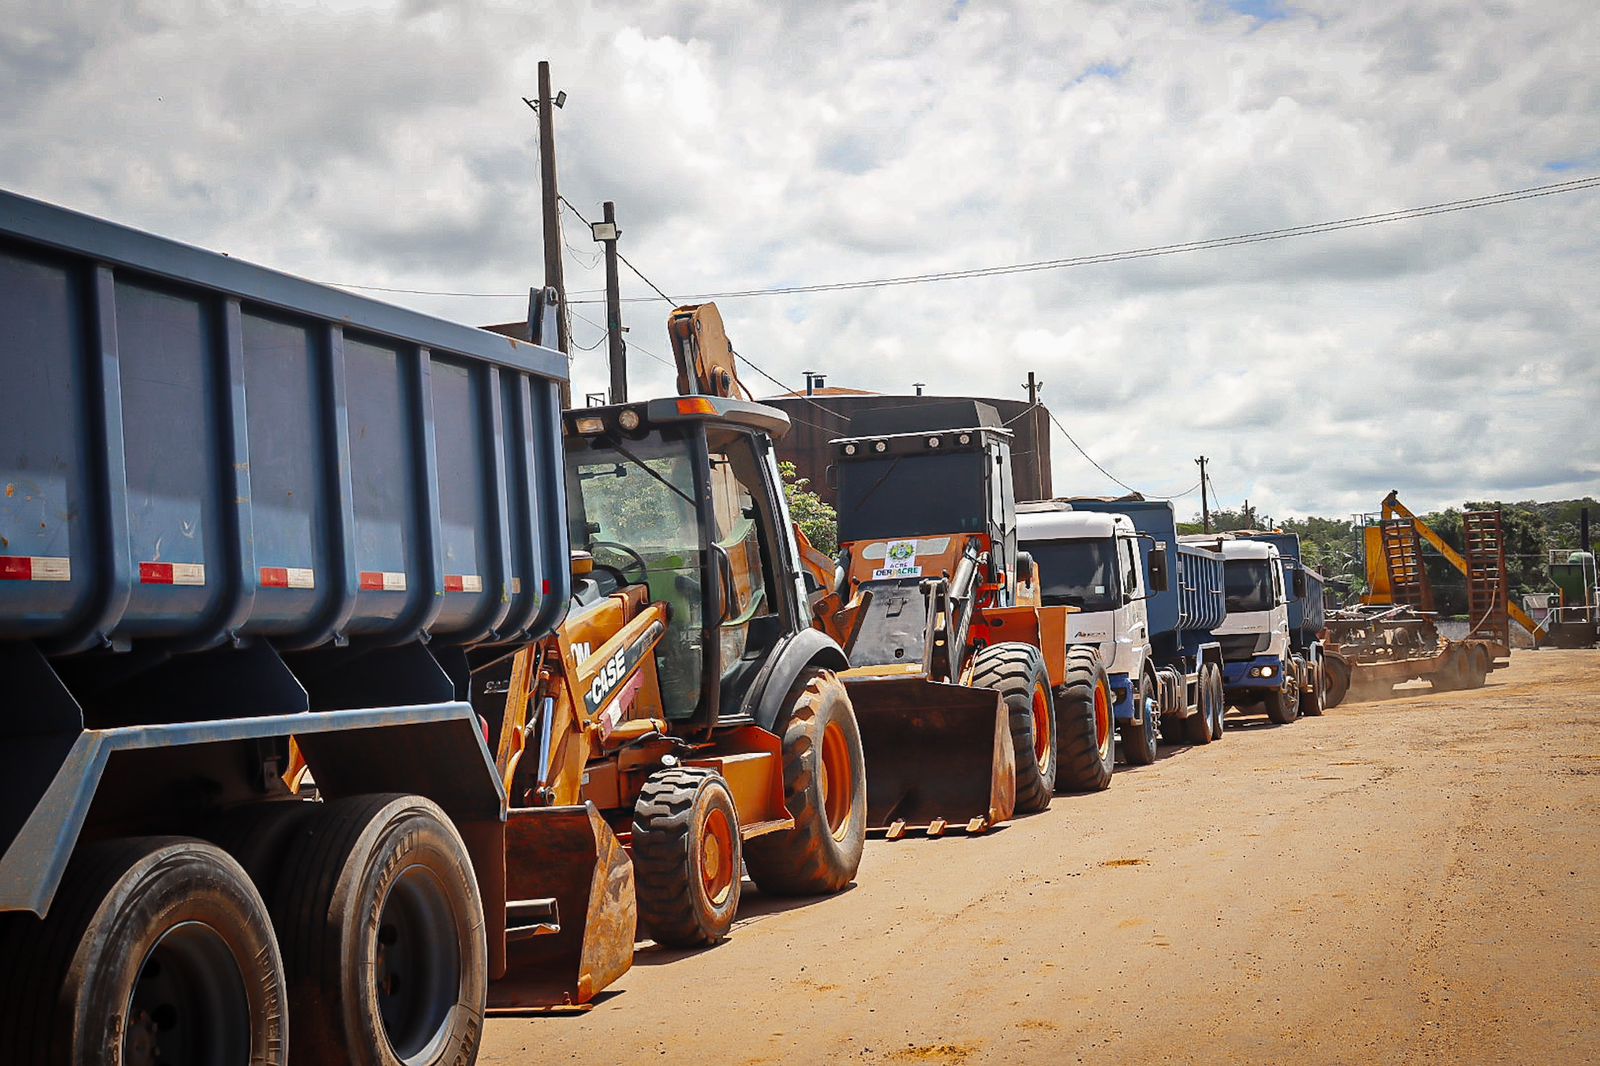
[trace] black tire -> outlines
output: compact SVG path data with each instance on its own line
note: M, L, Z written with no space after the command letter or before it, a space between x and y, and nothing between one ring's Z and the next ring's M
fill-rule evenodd
M714 943L728 933L736 914L741 891L741 849L738 817L728 785L716 771L703 768L672 768L657 771L648 779L635 805L632 844L641 932L667 947L694 947Z
M1196 687L1197 691L1197 704L1196 713L1183 721L1186 741L1190 744L1200 746L1209 744L1216 738L1216 716L1214 704L1215 695L1212 688L1209 665L1202 665L1197 675Z
M858 727L846 688L830 670L803 672L788 703L791 709L783 731L783 768L786 806L796 822L794 829L753 838L744 847L744 863L753 882L765 893L780 895L818 895L841 891L856 875L864 850L866 817L866 773Z
M217 817L198 834L232 856L256 884L270 890L275 883L285 855L304 824L322 809L319 803L296 799L256 803L233 809Z
M1226 728L1226 715L1227 707L1222 670L1218 664L1212 662L1204 667L1204 671L1210 672L1208 684L1211 694L1214 712L1213 741L1224 738Z
M1302 693L1300 708L1301 715L1309 717L1321 717L1325 709L1326 689L1325 661L1305 661L1304 669L1311 676L1311 693Z
M1487 650L1481 647L1473 647L1470 651L1467 688L1482 688L1486 682L1489 671L1489 656Z
M1284 678L1285 683L1278 689L1265 693L1263 701L1267 716L1275 724L1283 725L1292 724L1299 716L1299 687L1297 677Z
M1108 677L1095 649L1079 646L1068 648L1064 684L1055 696L1058 732L1056 788L1060 791L1085 792L1102 791L1109 787L1113 776L1115 728Z
M215 1063L286 1064L288 1050L283 967L265 903L238 863L211 844L185 838L145 837L84 845L70 862L46 920L8 914L0 932L0 1057L7 1066L115 1066L156 1061L181 1066Z
M1154 705L1154 709L1145 711L1143 724L1126 723L1122 730L1122 742L1121 747L1125 761L1130 765L1148 765L1153 763L1157 756L1157 738L1159 730L1159 702L1155 699L1157 690L1149 673L1142 672L1135 686L1134 693L1135 707L1145 708L1147 702Z
M1349 692L1351 684L1351 670L1347 661L1338 655L1325 656L1323 662L1326 673L1327 689L1324 705L1325 710L1334 708L1344 701Z
M1017 813L1034 813L1048 809L1054 793L1058 761L1057 717L1052 691L1042 653L1032 645L1011 642L991 645L978 651L974 660L971 686L999 692L1005 702L1015 755Z
M470 858L456 829L435 803L416 795L374 794L329 801L299 827L283 858L270 905L284 954L295 1062L336 1062L361 1066L417 1066L474 1061L480 1043L486 997L487 954L482 905Z

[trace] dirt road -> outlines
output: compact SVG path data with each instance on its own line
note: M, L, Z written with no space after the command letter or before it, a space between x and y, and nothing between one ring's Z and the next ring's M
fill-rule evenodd
M734 934L719 947L688 956L645 946L616 993L585 1016L491 1020L481 1061L489 1064L692 1062L697 1064L1179 1062L1576 1062L1600 1059L1600 652L1522 652L1481 691L1432 694L1425 687L1279 728L1246 718L1210 747L1170 750L1152 767L1119 771L1107 793L1058 797L1050 810L976 839L870 841L856 887L836 898L799 905L748 893Z

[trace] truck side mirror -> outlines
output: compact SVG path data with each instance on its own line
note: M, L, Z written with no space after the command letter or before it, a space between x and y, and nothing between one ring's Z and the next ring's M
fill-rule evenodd
M1035 565L1031 554L1025 551L1019 551L1016 558L1015 569L1016 581L1019 586L1035 583Z
M1294 594L1297 599L1306 597L1307 587L1306 578L1303 571L1297 568L1294 572L1292 584Z
M1150 555L1150 579L1151 591L1155 593L1167 592L1169 586L1169 578L1167 553L1163 545L1157 545Z

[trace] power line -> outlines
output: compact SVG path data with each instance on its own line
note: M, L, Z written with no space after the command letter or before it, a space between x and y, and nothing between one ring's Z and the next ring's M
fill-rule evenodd
M688 297L687 302L735 298L842 291L1010 275L1090 265L1098 265L1200 251L1221 249L1397 222L1600 188L1600 174L1560 182L1414 207L1269 230L1111 252L977 268L870 279L704 293ZM335 283L329 283L345 289L434 296L500 298L522 297L526 293L463 292ZM661 300L679 305L625 258L629 269L650 287ZM647 301L656 297L625 297L624 302ZM562 201L582 220L583 216L562 196ZM596 299L574 303L600 303Z
M618 259L627 266L638 277L655 292L658 297L675 307L680 305L668 296L652 281L647 277L624 256L619 250L617 254ZM560 196L560 201L587 226L593 226L578 209L569 201L564 196ZM588 302L600 302L598 301L584 301Z

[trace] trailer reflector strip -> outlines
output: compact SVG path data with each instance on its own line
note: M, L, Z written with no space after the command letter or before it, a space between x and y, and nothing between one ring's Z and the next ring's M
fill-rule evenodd
M180 563L142 562L139 565L139 576L141 584L187 586L203 586L205 582L205 568L203 564Z
M446 575L444 582L445 592L457 592L480 593L484 590L481 575Z
M359 576L359 590L364 591L405 591L407 587L406 575L401 572L361 572Z
M314 569L308 568L282 567L262 567L260 571L260 585L264 588L289 589L315 589Z
M71 580L71 565L69 557L20 557L0 556L0 580L66 582Z

